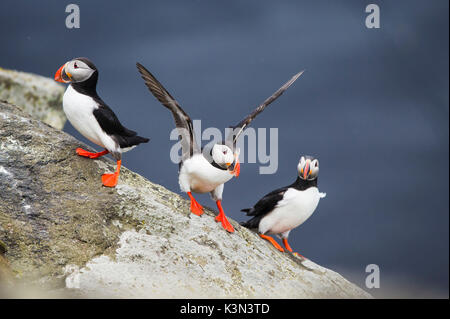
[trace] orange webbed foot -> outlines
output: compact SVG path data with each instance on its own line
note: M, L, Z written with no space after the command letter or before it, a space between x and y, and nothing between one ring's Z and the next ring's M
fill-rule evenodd
M191 192L188 192L188 194L191 200L190 209L192 213L198 216L200 216L204 213L203 208L195 199L192 195Z
M102 177L102 182L104 186L109 187L114 187L117 185L119 177L121 165L121 160L119 160L118 159L117 164L116 172L111 174L103 174Z
M198 216L200 216L204 213L203 208L197 201L192 201L191 199L191 202L190 209L192 213Z
M219 214L215 219L216 222L221 222L223 228L227 231L231 233L235 232L234 228L228 220L223 210L220 199L216 203L219 210Z
M103 174L102 177L102 182L104 186L110 187L114 187L116 186L118 182L119 174L117 173L113 173L111 174Z
M277 249L281 252L284 252L284 249L271 237L266 235L260 234L259 235L260 237L268 241Z
M110 152L106 150L101 152L95 153L89 152L81 148L77 148L76 151L76 153L80 156L87 157L93 159L100 157L109 153Z
M283 245L285 246L286 250L287 250L297 257L304 258L302 259L307 259L307 258L300 254L296 252L293 252L293 251L288 242L287 238L283 238Z
M231 233L232 233L235 231L234 228L228 220L226 216L224 215L219 214L215 219L216 222L220 222L222 223L222 227L227 231Z

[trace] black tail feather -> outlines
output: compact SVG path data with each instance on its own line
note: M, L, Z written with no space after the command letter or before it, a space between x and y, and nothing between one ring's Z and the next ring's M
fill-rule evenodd
M125 136L119 135L121 136L116 135L114 136L121 148L125 148L134 146L142 143L146 143L149 142L149 138L147 138L135 135L133 136Z
M257 229L259 227L259 223L260 223L262 217L260 216L256 216L245 222L240 223L241 226L251 229Z

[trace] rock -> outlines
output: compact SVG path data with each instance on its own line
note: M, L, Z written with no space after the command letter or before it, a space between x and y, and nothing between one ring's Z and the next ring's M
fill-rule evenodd
M58 129L62 129L66 121L66 117L62 109L62 98L65 88L61 85L51 79L38 75L0 68L0 100L4 100L16 105L36 118Z
M5 257L5 252L6 254L7 249L6 245L2 242L0 240L0 299L2 296L2 291L6 291L7 288L11 289L12 286L14 281L12 272L9 263Z
M75 147L88 147L65 133L34 119L16 107L5 103L0 103L0 215L0 239L8 249L4 253L18 282L32 283L48 291L65 291L79 296L108 297L184 298L229 298L233 297L252 298L370 298L371 296L336 273L312 262L279 252L252 232L231 221L236 230L234 234L227 233L214 220L215 213L208 208L202 218L189 213L189 201L125 168L122 169L118 186L113 189L101 186L101 174L114 169L114 162L106 158L91 160L75 155Z

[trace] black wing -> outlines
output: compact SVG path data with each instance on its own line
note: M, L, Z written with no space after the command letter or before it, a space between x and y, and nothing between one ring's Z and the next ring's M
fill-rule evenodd
M145 82L146 85L153 95L167 108L171 111L180 136L181 136L182 154L182 159L184 160L196 153L200 153L200 150L195 140L194 135L192 121L185 111L182 109L178 103L163 86L145 67L138 63L137 64L137 68Z
M246 212L246 216L254 216L265 215L273 210L277 204L283 197L285 193L289 187L288 186L273 191L269 193L262 198L251 208L240 210Z
M234 147L236 142L240 135L244 130L258 114L262 112L265 108L280 96L302 75L304 71L301 71L295 75L287 82L261 104L250 114L238 124L232 127L232 131L227 138L227 142Z
M95 99L99 107L92 112L103 131L112 136L120 146L122 148L130 147L138 144L148 142L150 139L138 136L136 132L126 128L120 122L115 114L99 97Z
M252 208L243 209L240 211L246 212L246 216L252 216L254 217L245 222L241 223L242 226L252 229L258 228L260 222L262 218L272 211L276 206L278 202L282 200L285 193L289 187L284 187L273 191L266 195L255 204Z

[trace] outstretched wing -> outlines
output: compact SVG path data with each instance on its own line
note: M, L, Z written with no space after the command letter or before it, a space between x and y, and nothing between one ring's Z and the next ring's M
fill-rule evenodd
M227 138L228 144L232 144L234 148L236 143L240 135L256 116L260 113L270 104L280 96L302 75L304 71L301 71L295 75L287 82L261 104L250 114L238 124L232 127L232 131Z
M182 154L182 159L183 161L190 157L195 153L200 153L200 150L195 140L192 122L190 118L177 102L163 86L145 67L138 63L136 64L137 68L145 82L146 85L153 95L167 108L171 111L179 134L181 136Z

